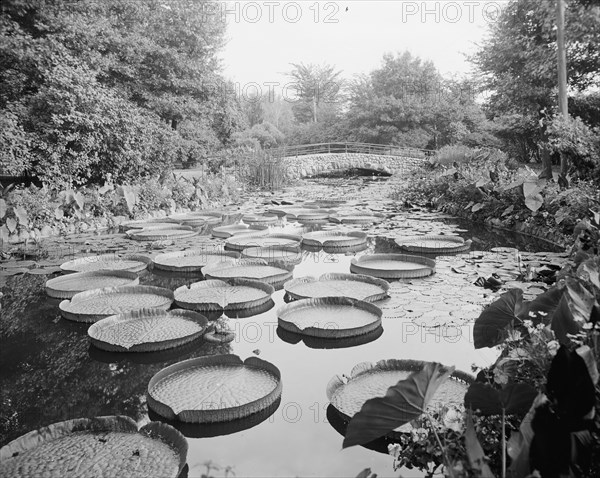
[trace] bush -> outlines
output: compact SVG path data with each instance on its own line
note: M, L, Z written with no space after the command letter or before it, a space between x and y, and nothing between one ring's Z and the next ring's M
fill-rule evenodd
M459 164L468 162L474 155L476 150L466 146L460 145L449 145L441 148L436 154L434 159L435 163L445 166L451 165L458 162Z

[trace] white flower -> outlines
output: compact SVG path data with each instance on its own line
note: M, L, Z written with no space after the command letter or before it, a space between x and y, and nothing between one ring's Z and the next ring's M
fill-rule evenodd
M396 443L392 444L388 444L388 454L395 458L393 459L398 459L402 450L402 448L400 444Z
M549 353L553 358L557 353L558 349L560 348L560 345L556 340L552 340L547 343L547 348Z
M445 427L457 432L461 432L464 428L463 419L463 414L458 408L452 407L447 410L443 417L443 422Z
M418 428L416 429L412 429L411 432L412 438L414 442L420 443L424 442L427 438L429 433L427 429L423 428Z

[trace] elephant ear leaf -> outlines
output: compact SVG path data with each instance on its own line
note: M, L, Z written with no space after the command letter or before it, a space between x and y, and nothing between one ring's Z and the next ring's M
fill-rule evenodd
M408 377L389 388L385 396L371 399L366 401L359 412L350 420L343 444L343 448L367 443L381 437L416 418L423 414L435 393L454 371L454 367L445 367L438 363L426 363L422 370L413 373Z
M507 333L507 329L512 326L515 320L522 321L517 317L522 313L523 305L523 292L519 289L513 289L503 294L494 302L487 307L476 320L474 326L473 331L474 345L476 349L487 347L492 347L501 343L504 339Z

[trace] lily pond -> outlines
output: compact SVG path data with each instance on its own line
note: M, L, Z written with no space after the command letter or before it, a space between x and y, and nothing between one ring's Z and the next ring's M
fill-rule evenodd
M379 476L420 476L414 470L393 471L392 458L383 451L356 446L342 450L343 426L330 405L325 389L334 375L348 376L357 363L394 359L436 361L471 374L473 365L486 366L496 358L495 349L473 349L471 325L482 309L509 288L521 287L527 300L547 289L545 282L519 282L529 267L553 270L566 256L552 244L507 232L493 231L439 213L418 209L405 210L387 198L394 184L391 179L351 178L310 179L278 193L263 193L245 197L242 204L224 207L222 218L192 225L199 235L163 240L134 240L123 232L80 235L46 240L43 246L44 254L0 262L1 308L0 333L0 384L1 390L0 447L28 432L62 420L122 414L135 419L139 426L162 418L148 408L146 393L150 379L165 367L187 359L233 353L243 359L255 356L276 366L281 374L282 396L266 409L241 419L210 425L174 424L188 439L187 465L182 474L192 477L209 476L267 477L298 476L354 477L367 466ZM273 209L309 207L327 209L338 221L297 221L295 216L279 215L275 224L247 231L301 235L317 231L367 233L366 245L333 252L302 247L301 260L293 269L293 279L330 273L350 273L352 260L371 254L403 253L398 241L410 236L440 235L472 241L470 250L452 255L427 256L435 259L435 274L415 279L389 279L388 297L372 303L382 310L381 326L357 336L335 339L297 334L278 325L278 311L290 299L279 285L268 302L242 312L210 312L203 315L236 334L232 342L220 343L199 338L185 345L156 352L108 352L89 343L88 324L64 319L59 308L61 300L47 296L46 281L61 276L60 265L69 260L97 254L141 254L153 260L158 254L194 249L218 250L226 240L211 235L212 228L240 223L242 217L263 216ZM139 284L173 290L203 280L201 273L173 272L153 268L139 272ZM372 215L372 224L347 224L338 219L350 215ZM345 317L331 314L332 328L336 328ZM493 288L483 287L492 274L495 279Z

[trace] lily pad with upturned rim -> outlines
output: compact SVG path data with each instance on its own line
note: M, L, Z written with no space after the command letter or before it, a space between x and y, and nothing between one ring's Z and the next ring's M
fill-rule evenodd
M313 232L307 233L302 236L302 246L330 248L353 248L366 245L367 241L367 234L362 232L356 231L345 232L339 231L315 231Z
M240 234L232 237L226 240L225 245L226 250L242 251L247 248L252 247L281 246L295 246L299 245L302 239L300 236L293 234L273 233L275 234L261 233L250 233L246 234Z
M372 302L384 299L388 296L388 292L390 285L384 280L365 275L337 273L328 273L321 275L318 279L315 277L305 277L294 279L285 283L284 288L289 296L294 299L332 297L337 296Z
M350 267L351 272L387 279L395 279L418 278L429 276L435 272L435 260L426 257L401 254L371 254L352 259Z
M188 446L185 437L171 426L160 422L151 422L139 429L135 421L127 416L104 416L93 418L81 418L56 423L28 433L9 443L0 449L0 475L15 478L37 476L68 478L96 475L138 477L156 476L176 478L186 464Z
M299 334L326 339L347 338L372 332L381 326L382 311L378 307L371 303L345 297L326 297L313 299L301 299L282 306L277 312L279 326L288 331Z
M292 270L293 266L289 266L281 265L278 267L270 265L265 261L260 259L238 259L236 260L228 260L210 264L202 268L202 274L208 279L213 279L228 280L237 278L264 282L271 285L277 289L284 283L291 278L293 274Z
M220 223L223 219L223 212L199 211L195 212L176 214L169 217L185 225L195 227L201 227L208 224L213 225Z
M221 261L230 258L239 258L239 253L219 250L218 248L203 248L199 249L189 249L184 251L164 253L156 256L153 261L155 267L158 269L175 272L199 272L201 268L211 263Z
M272 286L263 282L243 279L232 279L227 282L220 280L207 280L194 283L189 286L181 286L174 291L174 295L176 304L187 309L198 310L231 310L250 309L261 305L269 301L274 290Z
M86 256L65 262L60 265L61 270L65 272L85 272L101 270L121 270L133 272L140 272L147 268L153 262L149 257L142 255L127 255L120 257L115 254L102 254L104 255Z
M148 407L159 415L167 419L193 423L211 423L232 421L257 413L273 405L281 396L282 386L280 370L272 364L256 357L250 357L243 361L238 355L226 354L207 357L196 358L177 363L163 369L153 376L148 385L147 392Z
M248 233L249 226L245 224L231 224L233 225L219 226L212 229L211 233L213 237L226 239L235 235L239 234Z
M174 226L170 228L131 230L126 232L129 239L140 241L157 241L173 239L180 239L189 238L198 235L198 231L193 230L191 226Z
M275 225L279 221L279 217L276 215L271 215L250 214L242 216L242 222L251 226L256 225Z
M333 215L328 218L333 222L344 224L359 224L361 225L376 224L383 221L387 217L382 214L347 214L345 215Z
M131 286L111 287L87 291L76 294L69 300L64 300L58 305L62 315L65 319L81 322L90 323L109 316L147 308L151 308L165 310L169 309L174 299L172 290L151 286Z
M435 253L439 254L448 253L456 253L468 251L471 245L471 240L466 241L462 238L457 236L443 235L426 235L422 236L414 236L399 238L395 239L396 244L406 251L413 253Z
M88 330L88 334L94 346L110 352L149 352L163 350L180 346L193 341L199 337L206 331L208 324L208 319L199 313L185 310L176 310L168 311L152 309L143 309L127 313L110 316L91 325Z
M70 299L76 294L83 291L107 287L115 287L129 285L136 285L140 282L137 273L128 271L112 271L101 270L97 271L83 272L62 275L58 277L48 280L45 285L47 294L51 297L65 299Z
M264 247L257 247L247 248L242 251L241 257L249 259L261 259L265 261L269 264L282 264L297 265L302 262L302 252L299 246L268 246Z
M329 400L337 412L348 422L360 410L364 403L371 398L381 397L385 396L388 388L407 378L412 373L420 370L426 365L425 361L389 359L391 360L382 360L376 363L366 362L359 363L353 368L349 377L345 378L339 375L334 376L327 385L326 392ZM446 382L439 387L429 404L428 409L438 411L443 407L453 405L462 406L469 385L475 378L465 372L455 371ZM398 436L411 430L411 424L405 424L393 431L391 436Z

